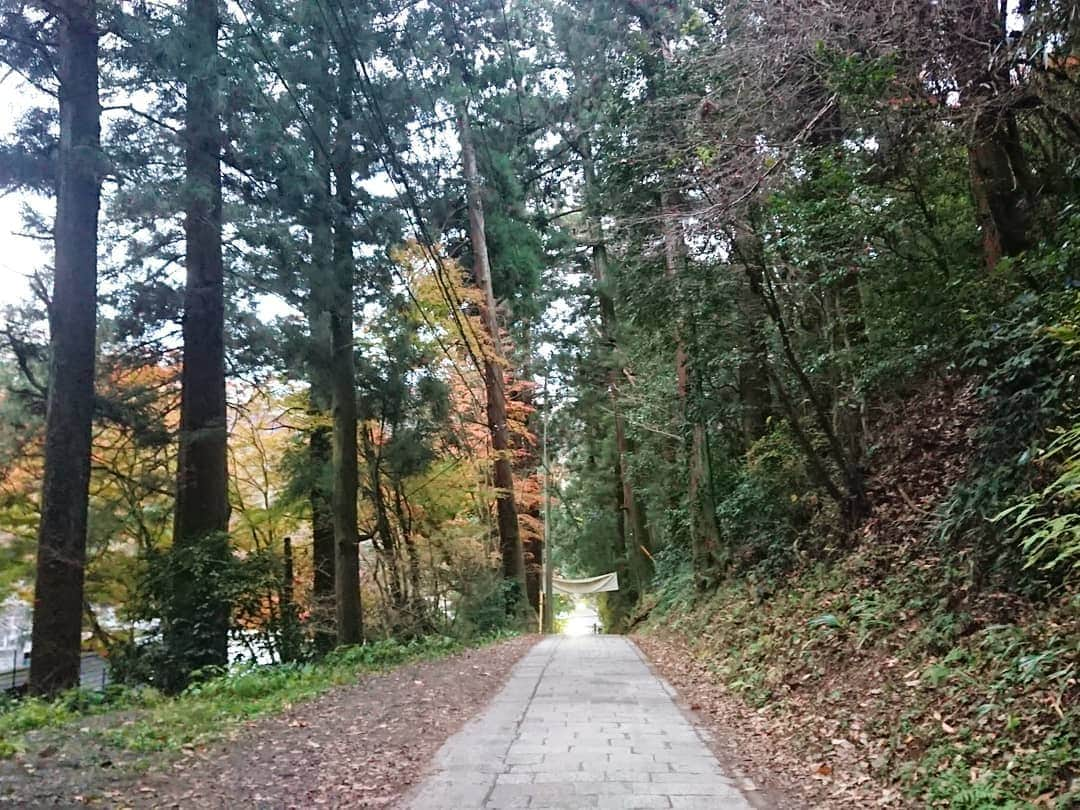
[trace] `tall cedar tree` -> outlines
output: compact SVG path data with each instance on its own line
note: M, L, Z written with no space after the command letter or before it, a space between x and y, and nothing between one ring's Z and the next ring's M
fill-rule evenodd
M228 529L230 509L228 497L224 319L224 271L222 249L222 223L220 88L218 49L220 14L217 0L187 0L185 27L185 62L186 102L184 140L186 177L185 200L186 283L184 293L180 439L172 564L170 572L172 601L165 622L166 642L181 682L195 668L227 664L228 603L214 584L229 558Z
M333 400L334 347L328 317L337 299L335 282L332 185L333 170L331 156L325 151L332 142L331 124L334 90L324 26L316 25L313 32L323 40L314 46L313 53L324 70L323 79L312 87L311 161L315 172L315 201L309 225L311 236L311 267L308 282L307 318L312 342L309 384L310 409L316 421L309 438L310 490L309 497L312 528L312 603L316 647L324 651L335 644L337 618L335 572L335 517L332 485L334 430L328 422Z
M100 105L98 91L98 34L95 0L68 0L55 6L59 20L58 58L60 129L56 218L54 227L55 269L53 295L50 307L51 351L44 456L44 468L32 631L31 690L40 694L52 694L78 684L79 676L94 387L97 278L97 222L100 194Z
M458 132L461 148L463 172L467 187L467 201L475 280L483 296L483 320L491 341L491 351L484 356L484 374L487 399L487 414L494 455L494 482L497 489L497 518L503 574L506 579L520 583L523 595L525 591L525 565L514 492L514 483L511 459L512 445L507 418L506 396L503 375L504 362L486 238L481 186L469 117L465 102L460 101L457 108Z
M359 545L357 501L359 484L354 343L353 339L355 266L353 220L355 204L353 189L353 70L351 50L339 41L337 128L332 157L335 198L333 230L334 299L330 313L333 434L332 469L333 473L332 498L334 520L336 607L337 636L339 645L358 644L362 639L362 622L359 575Z

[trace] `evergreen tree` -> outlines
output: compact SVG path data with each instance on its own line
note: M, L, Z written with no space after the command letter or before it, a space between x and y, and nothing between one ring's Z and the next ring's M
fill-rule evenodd
M184 19L185 55L183 65L186 94L184 134L185 174L184 230L186 276L183 311L183 361L181 380L180 448L177 469L177 492L173 546L170 558L171 593L163 619L166 643L181 684L194 669L227 664L227 635L230 607L220 587L220 573L230 559L228 535L230 507L228 497L224 279L221 171L221 62L218 51L220 9L217 0L189 0Z
M97 285L97 221L103 164L100 151L100 104L98 94L98 24L96 4L91 0L74 0L56 7L55 23L60 132L56 177L57 214L53 229L55 251L53 288L49 310L50 352L43 475L33 619L31 687L37 693L52 694L79 683L94 387Z

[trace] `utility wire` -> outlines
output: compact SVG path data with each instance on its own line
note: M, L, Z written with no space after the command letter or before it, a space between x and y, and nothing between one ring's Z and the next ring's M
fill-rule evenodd
M238 8L266 65L282 85L312 138L312 142L327 163L332 162L332 157L319 132L310 119L292 88L275 62L262 36L256 28L246 10L238 4ZM392 271L397 277L427 326L431 329L434 339L461 379L477 407L484 408L476 396L467 377L458 365L452 353L442 339L436 326L415 294L407 280L396 264L392 264ZM376 233L375 225L361 206L356 208L371 233ZM478 371L482 374L483 370L477 362L467 338L459 328L464 344ZM270 104L270 110L274 107L273 100L262 86L259 91ZM454 305L451 301L447 301L456 322L458 318ZM433 243L430 247L431 255L438 257ZM277 122L285 126L279 117ZM355 65L355 61L350 57L351 62Z
M340 34L339 45L347 54L358 80L371 116L365 119L369 123L374 121L379 130L374 139L382 142L381 159L396 193L401 197L398 182L403 186L407 209L414 220L413 224L423 246L434 266L437 283L448 305L456 326L475 367L483 374L483 368L475 354L465 333L466 325L477 345L483 345L469 321L462 321L460 314L461 303L453 291L453 285L448 281L446 269L439 252L425 226L421 207L408 178L408 174L397 153L389 129L374 91L374 85L364 60L358 59L351 45L357 38L350 24L341 0L330 0L341 14L330 13ZM315 0L315 3L329 23L322 0ZM492 341L498 340L498 335L491 335Z

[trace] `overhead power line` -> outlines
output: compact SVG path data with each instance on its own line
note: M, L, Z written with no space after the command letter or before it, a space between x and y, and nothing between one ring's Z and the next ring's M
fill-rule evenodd
M328 164L332 159L332 155L290 84L275 61L262 35L255 26L246 10L238 4L238 8L266 66L281 84L309 133L313 146ZM451 312L464 346L478 372L484 374L461 324L459 309L461 305L454 296L447 294L444 265L434 244L423 229L421 220L416 227L423 236L422 244L432 262L437 275L436 281L444 300ZM440 335L438 329L402 272L393 264L392 270L433 335L435 341L462 381L477 407L483 409L467 377L458 365L453 354ZM374 224L362 208L358 207L358 211L365 224L372 233L376 232ZM410 207L414 208L412 215L419 215L419 204L410 190ZM259 87L260 92L273 108L273 100L263 87ZM355 70L356 61L349 47L349 60ZM325 18L325 12L316 0L321 12ZM380 153L380 159L386 166L384 156ZM478 339L469 324L474 339ZM284 122L278 119L278 123L284 126Z

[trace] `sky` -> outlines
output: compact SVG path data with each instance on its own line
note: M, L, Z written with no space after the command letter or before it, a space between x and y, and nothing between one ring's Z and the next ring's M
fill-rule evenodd
M27 195L12 193L0 197L0 310L7 305L17 303L29 294L29 276L51 259L51 245L19 234L22 230L21 210L29 202L43 212L48 211L49 201L31 198ZM14 126L31 102L31 91L16 74L0 75L0 139L6 139L14 130ZM0 322L4 318L0 312Z

